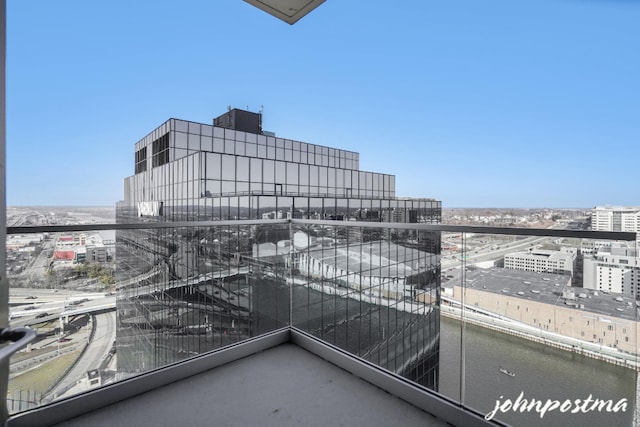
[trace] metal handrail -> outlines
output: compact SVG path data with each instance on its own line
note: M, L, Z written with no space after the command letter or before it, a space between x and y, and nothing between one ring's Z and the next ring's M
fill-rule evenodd
M67 225L25 226L12 226L7 228L7 235L52 232L64 232L114 230L185 228L204 227L237 226L288 224L312 225L340 227L399 229L426 231L509 235L524 236L557 237L603 240L635 241L638 234L631 232L596 231L554 229L474 226L438 224L406 223L372 222L324 220L285 219L277 219L273 220L239 220L156 222L91 224Z
M13 343L0 349L0 363L7 361L12 355L23 348L29 343L33 341L36 337L36 332L32 329L28 327L19 327L17 328L8 328L0 329L0 343L11 342Z

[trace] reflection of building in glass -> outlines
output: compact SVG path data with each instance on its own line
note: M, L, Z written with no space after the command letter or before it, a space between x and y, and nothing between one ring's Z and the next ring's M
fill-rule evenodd
M69 235L59 236L56 242L53 254L53 259L57 261L72 261L80 263L85 262L96 262L103 263L108 261L107 247L103 244L102 237L98 234L89 235L83 234L77 234L75 235Z
M337 286L358 290L361 294L376 299L392 299L415 298L416 289L421 289L423 284L428 284L434 280L431 261L431 254L421 253L417 250L381 241L371 241L358 246L337 244L332 250L328 251L320 244L315 247L311 247L299 254L296 259L295 267L300 273L312 278L322 278L335 282Z
M396 371L435 387L437 382L438 317L423 306L438 303L439 269L439 234L431 232L391 228L341 227L354 221L383 222L440 223L442 203L432 199L396 198L395 176L359 170L358 153L275 137L262 132L261 114L232 109L209 125L170 119L135 145L135 174L125 179L124 200L118 204L117 222L158 223L173 221L296 219L335 220L335 226L310 225L294 231L288 224L227 225L218 227L158 228L119 231L117 235L118 265L118 364L125 373L156 367L290 324L289 288L293 266L318 255L311 243L297 248L301 235L323 247L385 259L384 287L395 281L400 291L390 294L384 309L374 300L360 302L357 315L350 295L344 300L334 291L331 305L327 301L331 278L324 276L313 282L297 282L291 307L297 313L304 312L305 330ZM379 276L363 263L349 265L349 274L372 279ZM407 351L394 349L392 359L378 357L381 350L411 342ZM354 349L352 341L367 323L367 336ZM401 338L419 323L421 338ZM415 311L399 311L400 302L406 307L415 299Z

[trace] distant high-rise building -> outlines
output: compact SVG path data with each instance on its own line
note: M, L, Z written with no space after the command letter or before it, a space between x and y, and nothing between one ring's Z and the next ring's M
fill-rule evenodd
M628 247L625 243L614 243L599 247L593 255L584 258L584 264L583 287L589 289L600 290L634 296L640 300L640 258L635 248Z
M636 249L630 248L625 245L599 242L595 241L586 243L594 248L585 251L583 284L585 288L601 290L630 295L635 295L636 299L640 299L640 258ZM597 206L591 210L591 228L595 231L636 232L636 248L640 243L640 207L602 206Z
M610 231L631 232L640 233L640 207L601 206L597 206L591 210L592 215L591 229L595 231Z
M262 224L248 226L121 230L116 235L118 295L118 361L121 371L132 372L153 368L252 336L268 327L284 326L288 320L275 312L288 307L280 295L285 286L282 268L300 269L309 278L328 282L301 299L309 311L304 315L320 334L330 333L338 343L344 330L345 346L352 345L350 328L356 318L359 325L382 325L360 337L354 352L398 372L413 370L415 379L435 388L437 383L439 317L436 312L418 314L395 303L383 305L376 298L410 298L414 295L433 295L433 302L439 299L440 237L434 232L351 227L339 229L329 238L321 228L312 226L307 230L314 245L300 249L292 243L291 228ZM233 109L213 120L213 125L170 119L135 144L135 174L124 180L124 200L117 205L117 221L123 223L158 223L178 221L296 219L334 220L337 226L355 221L380 222L440 223L442 202L428 198L396 198L394 175L359 170L359 153L272 136L262 130L262 114ZM317 259L326 250L333 250L336 265L346 264L340 272L388 287L402 281L401 292L387 293L369 289L358 305L370 307L356 317L346 301L343 313L338 311L344 302L336 302L333 312L322 311L323 300L335 297L345 285L350 298L362 291L351 281L302 269L301 259ZM408 330L420 330L420 342L401 338ZM389 263L409 266L400 275ZM401 246L403 238L410 243L405 253ZM295 254L297 250L312 253L312 257ZM424 363L414 360L418 356L429 362ZM334 265L325 260L325 269Z

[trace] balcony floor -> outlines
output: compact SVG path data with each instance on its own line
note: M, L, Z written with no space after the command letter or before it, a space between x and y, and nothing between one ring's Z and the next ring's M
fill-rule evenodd
M447 426L447 423L435 417L293 344L283 344L103 408L59 424L57 426L155 426L174 425L207 426L211 425L238 426L378 426L401 425L407 427Z

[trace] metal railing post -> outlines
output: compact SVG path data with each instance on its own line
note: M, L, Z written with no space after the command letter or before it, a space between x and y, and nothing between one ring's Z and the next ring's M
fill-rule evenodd
M466 245L465 238L465 233L461 233L461 246L462 250L460 259L461 263L460 287L461 291L460 298L461 303L460 310L461 314L460 349L461 353L460 358L460 401L461 405L464 405L465 399L465 389L466 385L465 380L465 367L466 363L465 356L466 353L465 348L465 308L466 300L465 302L466 284L466 254L465 249Z
M293 240L293 231L292 222L290 218L288 222L289 232L289 266L288 270L289 282L289 326L293 326L293 254Z
M9 325L9 285L7 277L6 258L6 238L7 234L6 225L6 108L6 14L6 0L0 0L0 75L0 181L0 221L2 224L2 231L0 234L0 329L6 329ZM3 401L0 405L0 423L4 425L8 417L8 412L6 403L6 399L8 387L9 369L9 357L4 360L0 360L0 397Z

